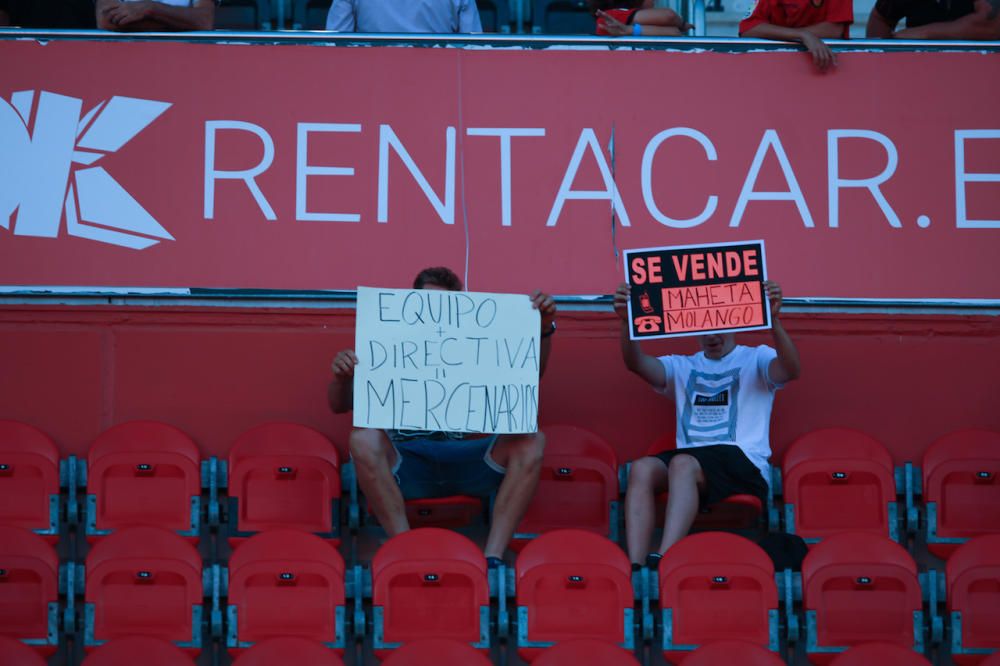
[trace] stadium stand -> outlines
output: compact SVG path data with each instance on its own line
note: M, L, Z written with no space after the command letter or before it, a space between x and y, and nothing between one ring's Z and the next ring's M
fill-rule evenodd
M480 652L466 644L446 639L423 639L408 643L392 653L382 662L382 666L425 666L432 664L443 666L490 666L491 661Z
M178 648L160 639L137 636L130 636L111 640L97 648L83 660L83 666L134 666L141 663L145 666L195 666L193 659Z
M705 645L691 653L681 662L681 666L715 666L726 663L742 666L783 666L785 662L775 653L758 645L742 641L716 641Z
M814 543L833 534L845 531L866 531L898 540L898 509L894 470L891 456L885 446L870 436L860 431L842 428L830 428L807 433L794 441L785 453L782 465L782 480L785 530L799 535L808 543Z
M239 31L266 30L271 30L271 5L270 0L222 0L215 11L215 28L221 30Z
M389 539L376 553L371 563L373 643L376 654L384 658L392 650L406 643L425 638L444 638L459 641L480 649L488 649L490 645L489 619L490 601L486 562L481 550L475 543L460 534L437 528L421 528L408 531Z
M887 643L866 643L852 648L840 654L831 662L831 666L870 666L874 664L882 664L894 666L930 666L930 662L920 654L899 645Z
M24 423L3 419L0 423L0 524L25 528L53 540L58 538L61 520L60 481L60 462L58 449L50 437L39 429Z
M581 529L594 532L617 542L620 515L618 498L619 488L617 459L613 447L599 436L585 429L568 425L544 426L546 442L539 482L534 497L514 535L515 544L555 529Z
M204 590L201 558L193 545L174 533L159 527L142 526L122 529L95 544L86 559L84 638L86 646L91 647L115 638L140 635L163 639L194 652L200 650L203 643L202 628Z
M46 661L31 648L17 640L4 636L0 636L0 666L46 666Z
M586 0L532 0L532 31L537 34L581 34L594 35L596 27L596 20Z
M241 434L231 446L228 462L228 536L240 537L264 530L289 528L315 533L325 538L339 539L341 483L338 452L335 446L321 433L300 424L275 422L259 425Z
M510 5L508 0L477 0L476 4L478 9L482 26L484 32L493 33L511 33L511 26Z
M200 454L197 446L189 436L174 426L154 421L134 421L112 427L99 434L90 447L87 459L86 533L88 538L104 536L119 528L136 525L153 525L174 531L185 537L196 539L201 531L201 487Z
M705 532L685 537L665 553L658 570L659 597L662 620L662 650L669 661L679 661L687 653L707 643L723 640L741 640L778 651L778 597L772 561L760 547L743 537L721 532Z
M806 653L813 664L827 664L837 654L855 645L871 642L888 642L921 652L924 648L924 617L921 588L915 562L903 547L883 536L864 532L845 532L828 537L811 549L802 566L802 597L806 628Z
M40 536L18 527L0 526L0 636L18 640L37 649L40 653L48 655L54 652L58 643L59 601L59 562L54 548Z
M310 639L331 648L343 649L346 643L345 628L346 606L344 580L345 569L343 561L333 544L314 535L294 530L273 530L253 536L237 547L229 562L227 621L227 645L230 649L245 648L265 639L286 636Z
M518 653L524 661L532 661L544 649L562 641L580 638L599 639L632 650L635 643L634 620L634 598L629 560L619 546L605 538L589 532L568 529L549 532L530 542L518 556L516 564L516 590Z
M926 539L930 552L945 560L960 544L977 535L1000 534L1000 433L970 429L953 432L938 439L925 451L922 462L922 486L925 508Z
M988 535L969 540L955 551L948 560L945 571L947 607L950 621L951 655L955 663L965 665L978 663L986 655L992 652L1000 652L1000 535Z
M579 666L583 664L594 663L604 666L639 666L639 661L628 651L603 641L587 639L577 639L560 642L542 652L534 662L534 666Z
M405 502L405 508L408 521L411 527L432 527L456 529L468 526L481 519L487 521L486 508L482 499L463 495L456 495L438 498L432 498L412 499Z
M343 661L337 652L315 641L297 637L283 637L264 640L243 652L233 662L233 666L274 666L278 664L292 663L296 666L343 666Z
M692 528L701 530L746 529L755 526L761 515L763 508L760 498L747 494L736 494L728 497L719 502L701 509ZM660 437L650 444L645 455L652 455L675 448L676 438L672 432ZM663 526L665 509L669 492L663 492L656 497L656 525Z
M324 30L326 25L326 21L329 10L331 4L331 0L294 0L292 7L292 15L293 29L300 30Z

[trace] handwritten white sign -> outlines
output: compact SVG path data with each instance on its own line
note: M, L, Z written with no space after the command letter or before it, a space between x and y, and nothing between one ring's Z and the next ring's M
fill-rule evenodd
M354 374L354 426L406 430L488 433L525 433L537 431L538 387L540 356L540 316L526 295L446 291L433 289L407 290L358 287L355 351L359 362Z

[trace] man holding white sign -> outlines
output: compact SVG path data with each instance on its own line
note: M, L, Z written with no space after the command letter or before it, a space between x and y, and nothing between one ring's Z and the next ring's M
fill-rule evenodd
M461 495L484 497L497 493L485 554L491 567L498 564L537 486L545 438L537 429L538 381L546 366L554 330L555 305L552 297L537 291L532 296L463 292L460 279L448 268L427 268L416 277L413 290L359 288L355 350L341 350L332 363L334 378L329 387L329 402L335 413L354 412L350 449L359 484L377 518L390 536L409 530L404 500ZM467 433L481 433L487 437L467 438Z
M735 494L753 494L765 501L768 490L769 424L775 391L800 376L799 354L779 318L782 296L779 284L765 279L761 286L769 308L773 346L748 347L736 344L734 332L711 332L699 336L701 352L691 355L650 356L642 352L638 341L633 339L629 308L633 290L627 282L619 286L614 296L614 308L622 320L621 351L626 367L660 392L674 398L677 424L675 449L634 460L629 474L625 513L628 554L635 569L644 563L655 570L663 553L688 533L699 509ZM662 540L656 550L648 552L654 524L656 494L669 490Z

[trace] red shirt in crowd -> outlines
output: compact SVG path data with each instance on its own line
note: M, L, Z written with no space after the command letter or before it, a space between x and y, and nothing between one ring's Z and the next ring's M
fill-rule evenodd
M760 24L767 23L778 26L794 28L801 28L825 22L843 24L842 38L848 38L850 25L853 21L853 9L851 0L819 0L818 4L812 0L756 0L755 4L745 19L740 22L739 27L740 35Z
M607 9L605 13L622 23L630 26L638 9ZM598 17L596 27L596 35L610 35L607 31L604 19Z

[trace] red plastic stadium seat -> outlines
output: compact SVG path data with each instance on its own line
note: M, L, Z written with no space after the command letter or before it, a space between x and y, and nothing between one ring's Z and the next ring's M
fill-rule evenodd
M634 648L633 621L634 600L629 559L616 544L601 536L580 530L557 530L543 535L529 543L519 555L516 564L516 592L518 635L518 651L522 659L530 662L544 649L558 642L581 638L592 638L618 645L630 650Z
M23 643L17 640L0 635L0 666L46 666L46 660L40 656L37 652Z
M340 656L334 651L317 642L302 638L290 637L283 638L273 638L262 641L243 653L233 661L233 666L279 666L283 664L293 664L297 666L343 666L343 662Z
M829 537L811 549L802 566L803 605L806 617L806 652L813 664L827 664L837 652L858 644L872 642L887 642L922 651L923 647L922 635L914 632L914 623L922 624L922 599L916 564L905 549L886 537L862 532L846 532Z
M778 605L773 563L769 556L757 545L743 537L721 532L705 532L685 537L666 552L659 566L659 595L664 628L662 648L667 659L676 662L689 652L704 644L719 640L743 640L777 651Z
M466 644L446 639L424 639L408 643L398 650L394 651L389 657L382 662L382 666L491 666L490 660L480 652Z
M151 525L169 529L189 538L197 538L199 529L201 483L200 478L200 454L193 440L181 430L167 424L153 421L136 421L115 426L98 435L88 453L88 489L87 536L99 536L125 526Z
M717 641L701 647L681 661L681 666L718 666L722 664L731 664L735 666L784 666L784 661L775 653L758 645L741 641Z
M469 644L480 649L489 649L489 592L486 564L482 551L469 539L452 531L436 528L419 528L397 535L385 543L374 556L371 567L373 584L374 648L380 657L402 644L424 638L446 638Z
M555 425L544 427L546 441L539 484L525 515L515 533L515 545L523 547L523 541L555 529L573 528L586 530L617 540L618 496L617 460L613 447L598 435L582 428L566 425Z
M58 535L59 498L60 492L59 467L59 454L56 445L46 434L34 427L17 421L0 420L0 525L17 526L56 539Z
M459 528L472 524L484 512L483 503L480 498L460 495L446 497L414 499L405 501L405 508L408 522L411 527L426 527Z
M230 521L234 521L237 535L273 529L297 529L327 537L335 537L339 527L338 502L341 492L338 452L334 445L322 434L308 427L293 423L276 422L259 425L240 435L233 444L229 456L229 473Z
M94 650L83 662L83 666L134 666L138 664L145 666L195 666L192 658L176 647L160 639L144 637L133 636L120 638L110 641Z
M782 468L786 531L797 533L810 544L842 531L864 531L896 539L897 534L896 513L896 492L892 459L886 447L867 434L855 430L832 428L807 433L793 442L785 454Z
M340 649L345 645L344 627L345 597L343 560L331 542L298 530L274 530L258 534L243 542L232 555L229 566L228 647L244 648L269 638L288 636L304 638Z
M987 656L979 663L979 666L1000 666L1000 651L997 651Z
M947 605L951 620L952 640L951 646L952 658L958 664L976 664L983 658L982 650L991 649L1000 652L1000 535L987 535L970 540L958 548L946 562Z
M719 502L703 508L699 513L692 528L696 530L744 529L755 526L763 508L760 498L749 494L736 494L725 498ZM654 441L647 449L646 455L650 456L661 452L675 449L676 439L674 435L667 434ZM669 493L663 492L656 496L656 525L664 525L665 509Z
M534 662L534 666L583 666L587 664L599 664L603 666L639 666L640 662L629 652L619 647L603 641L587 639L580 639L561 642L543 651Z
M54 548L41 537L19 527L0 526L0 635L19 640L37 647L43 654L54 652L57 642L55 628L49 625L49 609L58 609L58 599L59 562Z
M922 464L924 501L927 508L927 535L928 549L938 557L947 558L962 541L979 535L1000 534L1000 433L982 430L962 430L940 437L925 452Z
M200 649L203 589L202 580L201 557L191 544L176 534L158 527L135 527L122 529L97 543L86 558L86 581L85 644L89 646L120 637L139 635L160 638L192 650Z
M921 655L910 649L898 645L886 643L868 643L851 648L845 652L841 653L831 662L831 666L869 666L880 664L887 666L931 666L931 662Z

